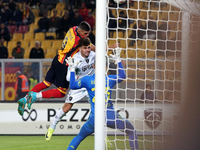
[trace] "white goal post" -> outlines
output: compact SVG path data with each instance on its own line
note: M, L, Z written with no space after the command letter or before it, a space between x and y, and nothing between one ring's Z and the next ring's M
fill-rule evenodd
M138 140L139 144L139 149L166 149L166 145L171 141L165 137L172 134L174 129L173 126L179 116L180 106L186 103L185 95L188 88L185 86L188 79L188 62L190 58L190 52L189 50L192 45L193 28L200 22L197 17L200 12L200 2L197 0L130 0L121 5L114 3L110 0L103 0L96 3L96 68L95 93L95 150L99 150L108 149L104 142L105 136L113 135L114 139L110 139L114 149L131 149L128 143L130 140L125 133L116 130L105 128L105 102L103 101L105 92L105 76L112 70L116 71L116 68L110 68L108 63L105 58L113 50L108 48L113 44L119 42L122 49L121 57L125 62L124 66L127 77L125 81L116 85L116 87L113 91L111 99L117 112L132 123L137 133L141 138ZM146 96L140 96L147 91L147 85L151 86L150 91L154 93L154 97L151 102ZM148 21L156 22L156 29L148 28ZM110 22L115 22L116 26L110 26ZM154 33L152 37L147 34ZM122 22L126 25L121 27ZM140 37L138 32L142 33ZM107 63L107 70L105 67Z

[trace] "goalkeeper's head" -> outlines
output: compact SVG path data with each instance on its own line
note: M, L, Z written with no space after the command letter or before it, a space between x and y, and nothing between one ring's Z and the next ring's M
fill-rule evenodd
M87 58L89 55L91 51L91 42L89 38L87 37L83 38L82 37L79 41L79 49L81 53L82 57Z
M78 29L77 31L82 38L90 36L89 35L90 30L91 32L91 27L90 26L86 21L83 21L79 24Z

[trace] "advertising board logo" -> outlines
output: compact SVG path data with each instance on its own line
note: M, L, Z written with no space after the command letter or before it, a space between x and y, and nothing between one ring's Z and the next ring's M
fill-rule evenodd
M121 107L118 111L117 109L117 113L120 114L120 112L122 113L126 113L125 114L126 117L124 118L128 119L129 117L129 113L126 109L122 108ZM124 116L123 114L122 116Z
M27 111L25 108L24 113L22 117L23 120L26 121L30 118L33 122L34 121L37 119L37 111L34 109L32 109L29 113L28 110Z
M150 127L152 129L154 129L158 127L161 123L162 119L162 109L146 109L145 111L144 109L145 122L149 128Z

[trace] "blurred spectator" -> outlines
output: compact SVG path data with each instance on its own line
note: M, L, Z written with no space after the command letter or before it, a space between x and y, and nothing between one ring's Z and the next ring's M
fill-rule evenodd
M0 0L0 10L4 8L3 1L4 0Z
M3 59L8 58L8 51L7 47L4 46L4 39L0 39L0 59Z
M133 29L131 35L128 37L133 39L130 40L132 41L129 41L129 46L134 46L134 45L136 38L142 38L146 32L145 29L145 27L143 26L141 21L139 20L138 19L138 26L136 21L136 23L133 27Z
M5 23L6 26L10 21L12 16L12 12L9 8L8 4L4 5L4 7L5 8L1 9L1 24L2 22Z
M83 3L82 2L81 7L79 10L79 13L83 18L84 21L88 15L88 11L89 12L85 4Z
M35 42L35 47L32 48L30 52L29 58L34 58L35 59L40 58L44 58L44 52L42 48L40 46L40 42L38 41Z
M93 9L91 11L91 13L93 13L96 7L96 0L85 0L87 8L89 9Z
M71 23L69 19L69 12L65 12L63 17L61 19L59 28L56 30L57 38L58 39L63 39L65 35L64 36L64 32L66 32L66 34L69 29L71 25Z
M116 22L115 17L112 13L111 9L109 9L109 21L108 26L109 30L108 28L109 33L109 37L113 37L113 32L117 31L115 29L117 26ZM112 29L113 29L113 30L112 31Z
M12 55L15 59L19 59L24 58L24 54L25 52L24 48L21 47L21 42L19 41L18 40L17 45L14 49L13 47L12 54Z
M7 41L10 41L10 34L9 30L5 25L4 23L1 23L0 28L0 38L2 38Z
M27 77L24 75L19 71L17 71L16 74L17 79L15 85L15 93L16 95L15 99L16 101L21 98L25 96L29 91L29 86Z
M153 103L153 102L156 98L154 93L155 92L151 91L151 85L149 84L146 85L146 89L145 92L141 95L140 99L143 100L139 102L141 103L145 103L143 102L148 103Z
M165 54L166 53L162 50L165 50L166 48L166 42L165 42L167 38L167 24L166 20L163 20L159 27L158 26L157 37L157 50L158 48L157 55L160 56L164 56ZM161 51L159 51L160 49Z
M76 10L75 13L75 15L73 19L72 20L71 26L77 26L83 21L83 17L80 15L78 10Z
M69 4L66 9L67 12L68 10L69 14L69 21L71 22L75 15L73 8L73 6L72 8Z
M42 0L40 7L39 15L41 16L45 13L43 12L48 12L48 11L53 9L53 7L54 9L56 5L58 1L59 0Z
M89 23L91 27L91 29L94 29L95 25L95 18L93 17L91 12L89 12L87 18L86 16L85 21Z
M12 13L15 9L16 4L15 3L13 0L9 0L8 7L9 5L9 7L12 11Z
M55 31L59 28L60 24L61 18L57 16L58 12L55 8L53 11L53 15L50 19L49 24L49 32L57 32Z
M37 79L34 77L32 69L31 71L28 71L27 75L29 86L29 90L31 91L34 86L38 83Z
M48 17L47 16L47 12L45 12L42 18L40 18L38 22L39 28L34 30L34 33L40 32L44 32L44 33L48 31L49 27L49 21L50 21Z
M38 8L38 3L40 5L41 0L26 0L26 4L27 4L34 9Z
M44 52L42 48L40 46L40 42L38 41L35 42L35 47L32 48L30 52L29 58L32 59L41 59L46 58L44 56ZM39 63L37 62L35 62L31 64L31 67L34 73L33 72L34 76L37 76L39 73Z
M22 24L22 18L23 14L21 10L20 11L18 4L17 6L16 4L15 9L13 12L11 20L11 25L17 25L18 26Z
M35 18L33 11L31 10L29 5L25 5L25 8L23 12L23 23L24 25L28 25L34 22Z
M117 30L122 31L123 31L123 36L127 28L127 17L125 13L123 12L125 11L120 11L119 16L118 25L119 29Z
M80 8L82 3L85 1L79 0L70 0L70 5L74 7L75 8Z
M154 20L153 22L153 16L149 16L149 20L147 24L145 25L145 29L147 29L147 35L146 33L143 37L143 39L147 39L145 38L150 39L155 39L156 37L157 24Z
M119 22L118 27L123 28L127 28L127 20L126 22L127 18L127 17L125 13L123 12L125 11L120 11L119 16Z

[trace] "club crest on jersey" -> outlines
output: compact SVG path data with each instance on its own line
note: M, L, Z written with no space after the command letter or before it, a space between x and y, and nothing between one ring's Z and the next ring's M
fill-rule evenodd
M69 98L70 102L73 98L71 95Z
M157 128L161 123L162 119L162 109L146 109L145 111L144 109L144 113L145 121L146 125L150 128L153 129Z
M80 87L81 85L81 81L79 79L78 84Z
M89 59L86 59L86 62L89 63Z

